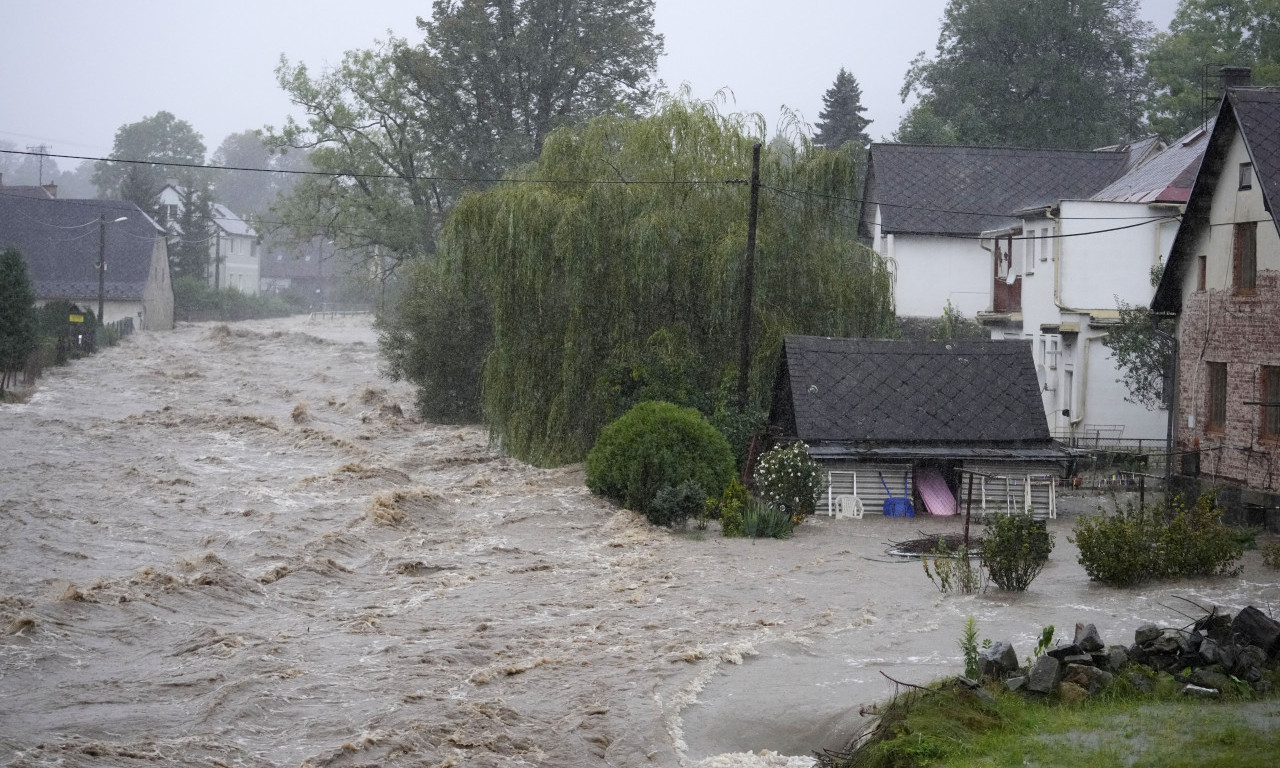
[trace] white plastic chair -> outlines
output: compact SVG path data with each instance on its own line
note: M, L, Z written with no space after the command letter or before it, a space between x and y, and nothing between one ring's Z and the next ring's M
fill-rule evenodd
M862 519L864 512L864 505L861 499L855 495L845 494L836 496L835 515L836 519L850 518L855 519Z

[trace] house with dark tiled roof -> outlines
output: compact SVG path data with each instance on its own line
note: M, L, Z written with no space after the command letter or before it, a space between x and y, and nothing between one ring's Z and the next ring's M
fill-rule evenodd
M172 329L173 323L173 300L164 230L137 206L129 202L102 200L66 200L21 193L10 194L9 188L0 188L0 249L15 248L23 257L39 304L64 299L96 313L101 298L105 323L132 317L135 327L148 330ZM105 269L100 275L98 264L101 256Z
M1008 253L983 233L1013 228L1020 222L1014 212L1050 206L1063 199L1087 199L1123 174L1131 156L1127 148L1114 151L1078 151L992 147L942 146L877 143L870 146L859 232L890 264L894 274L894 301L899 316L937 318L948 304L970 318L987 311L1017 311L1020 306L1021 277Z
M1222 100L1168 262L1151 304L1153 311L1177 317L1174 416L1175 486L1192 495L1211 488L1239 521L1280 530L1280 220L1280 88L1232 88Z
M1033 507L1051 510L1054 479L1065 475L1070 456L1051 439L1040 405L1040 390L1029 341L969 341L921 342L788 336L773 391L769 421L771 438L778 441L801 440L825 471L826 482L820 507L839 495L856 495L869 513L880 511L888 494L916 498L916 507L946 514L920 501L918 487L940 483L951 495L951 509L966 490L960 487L962 472L976 473L980 479L975 496L979 503L1012 503L1017 512L1024 509L1031 486L1035 485Z
M1010 227L985 233L996 240L998 249L1012 261L1020 282L1020 304L1015 308L979 312L978 319L992 330L992 338L1031 339L1046 419L1055 438L1093 445L1138 440L1162 446L1167 435L1167 410L1131 401L1114 357L1103 341L1119 320L1119 306L1148 306L1154 293L1153 274L1157 277L1170 251L1190 189L1208 142L1210 126L1199 126L1152 156L1148 150L1143 161L1089 198L1064 198L1050 205L1017 212L1018 221Z

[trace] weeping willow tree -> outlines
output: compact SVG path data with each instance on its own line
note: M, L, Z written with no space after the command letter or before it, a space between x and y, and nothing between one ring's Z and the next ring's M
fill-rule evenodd
M420 266L397 310L383 321L381 342L394 372L419 385L419 408L426 417L451 422L482 416L498 442L513 455L537 464L552 465L582 459L602 426L638 399L667 399L711 413L727 407L726 395L737 375L742 284L752 148L764 136L763 120L721 114L715 104L675 99L641 121L600 117L579 128L558 130L547 138L539 158L493 189L460 200L444 227L436 262ZM783 336L792 333L850 336L885 335L893 326L890 274L882 260L855 240L856 214L848 200L854 192L859 160L851 154L815 148L803 138L775 140L764 150L756 258L750 406L761 409L768 397Z

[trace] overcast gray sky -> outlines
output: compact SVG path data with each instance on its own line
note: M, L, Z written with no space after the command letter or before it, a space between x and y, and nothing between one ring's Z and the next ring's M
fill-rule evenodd
M32 0L4 3L4 42L0 46L0 139L21 148L45 143L53 154L104 155L110 152L116 128L165 109L194 125L211 153L229 133L281 123L292 109L272 74L282 53L315 69L337 63L346 50L365 48L389 33L418 41L415 16L430 14L430 0L311 0L301 3L272 0L227 0L193 3L182 0ZM734 111L761 112L774 129L782 104L799 111L810 124L818 119L822 97L843 65L862 85L873 138L891 135L905 109L897 95L910 60L922 50L934 53L944 0L656 0L656 23L667 44L658 74L671 88L687 82L701 99L727 86L735 95ZM1143 0L1144 17L1165 29L1178 0ZM58 167L69 171L76 163L63 160Z

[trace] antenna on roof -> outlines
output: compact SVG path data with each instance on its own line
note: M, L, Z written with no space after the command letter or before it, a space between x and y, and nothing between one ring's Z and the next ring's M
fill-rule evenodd
M39 156L38 185L43 187L43 162L46 155L52 147L42 144L38 145L28 145L26 148L28 152L36 152Z

